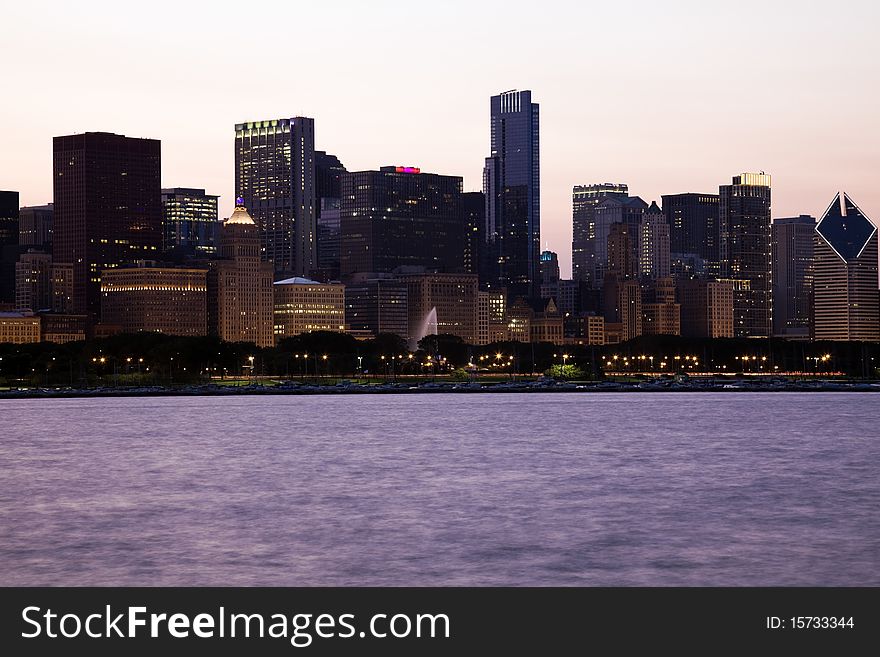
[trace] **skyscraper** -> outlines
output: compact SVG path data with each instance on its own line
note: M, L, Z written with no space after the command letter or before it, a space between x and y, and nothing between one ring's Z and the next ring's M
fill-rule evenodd
M774 219L772 227L772 252L773 274L772 278L773 300L773 335L783 337L809 339L811 334L814 245L816 218L806 215L795 217Z
M467 232L465 255L464 272L478 274L481 283L485 283L487 278L485 252L485 244L483 238L485 226L485 195L481 192L464 192L462 196L462 210L464 215L466 234Z
M41 250L51 253L54 209L54 204L50 203L45 205L22 207L19 212L19 245Z
M206 194L205 189L183 188L162 189L164 250L169 251L179 249L192 253L210 254L217 251L217 236L220 225L218 211L218 196Z
M322 281L338 280L340 276L340 251L341 177L347 171L336 156L322 151L315 151L315 176L317 260L312 276Z
M549 250L544 250L540 256L540 278L542 285L559 283L560 278L560 271L558 257L557 253Z
M814 334L816 340L857 340L880 341L880 311L878 293L878 237L876 228L847 195L838 194L815 228L814 312L815 318Z
M594 208L604 197L628 198L628 189L627 184L603 183L599 184L574 186L572 193L572 278L577 281L584 280L589 280L588 270L591 263L589 251L592 240L596 240L595 227Z
M316 264L316 217L314 119L296 117L243 123L235 125L235 181L237 194L242 199L260 230L262 258L273 263L276 274L307 276Z
M616 243L614 239L609 242L613 224L625 224L627 234L630 238L628 242L629 251L626 259L630 260L631 267L627 266L621 273L631 276L635 271L638 260L638 235L644 213L649 207L647 203L639 197L615 195L606 195L590 208L590 216L588 222L588 236L583 242L583 266L581 272L581 280L586 280L595 289L602 289L605 273L612 265L609 261L609 245ZM622 260L617 261L622 264Z
M15 191L0 191L0 246L7 245L19 245L19 193Z
M706 276L717 278L720 274L720 260L719 195L696 193L662 195L662 207L669 228L671 253L677 254L677 259L688 259L692 256L696 256L704 262Z
M486 197L486 228L484 236L487 246L489 286L508 288L508 300L520 295L532 296L538 293L539 276L540 226L539 105L531 101L531 92L511 90L491 97L490 155L485 161L483 186Z
M639 230L638 254L639 274L643 279L652 280L669 277L671 272L670 245L669 226L661 209L657 206L655 201L645 212Z
M462 209L462 178L422 172L415 167L387 166L379 170L345 173L342 177L340 262L341 276L346 277L358 272L389 273L402 266L423 267L427 270L451 273L463 273L465 269L465 254L467 243L466 224Z
M19 245L19 193L14 191L0 191L0 304L9 304L15 302L16 274L15 270L19 255L23 252Z
M734 287L734 328L736 337L767 338L772 331L771 236L771 176L762 173L744 173L734 177L731 185L720 185L719 224L721 237L719 253L720 257L720 278L732 280Z
M159 140L134 138L108 133L97 132L57 137L53 141L54 198L53 263L71 264L73 268L71 312L98 315L100 311L100 271L131 261L156 258L162 248L162 211L160 178L161 148Z
M264 348L274 345L273 324L273 265L261 261L260 231L238 198L234 213L223 224L220 231L219 258L211 262L212 267L208 276L208 324L210 332L229 342L251 342Z

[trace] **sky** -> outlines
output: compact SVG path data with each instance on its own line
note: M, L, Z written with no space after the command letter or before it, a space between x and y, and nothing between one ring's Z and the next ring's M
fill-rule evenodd
M489 148L489 96L510 89L531 89L540 107L542 245L558 252L564 276L570 273L572 185L620 181L648 202L676 192L712 192L743 171L764 171L773 175L773 217L822 213L838 190L846 191L875 223L880 223L880 39L880 3L866 0L717 2L713 0L505 1L390 2L385 0L317 2L258 0L234 4L160 0L136 5L114 1L0 3L0 189L20 190L23 206L52 201L51 137L98 130L162 140L162 186L198 187L221 196L221 217L230 215L234 199L234 124L242 121L298 116L315 118L317 148L336 154L350 171L395 164L463 177L465 191L481 189L482 165Z

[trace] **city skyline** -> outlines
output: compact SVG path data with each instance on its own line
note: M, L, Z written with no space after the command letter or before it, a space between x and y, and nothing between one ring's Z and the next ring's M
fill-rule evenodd
M868 216L880 216L880 192L873 181L880 166L880 134L876 127L880 98L873 90L878 46L868 37L880 9L863 2L846 2L849 30L827 30L842 8L800 7L796 15L777 5L762 7L759 19L736 10L681 3L660 7L633 1L618 8L549 5L532 22L494 14L489 6L469 7L467 22L458 6L428 21L422 9L379 4L369 9L346 5L330 32L303 33L302 42L256 49L266 35L240 28L238 19L222 7L202 15L183 5L173 25L161 20L162 11L145 12L127 26L125 43L114 29L115 13L98 2L39 15L25 6L2 9L14 29L0 49L18 64L7 75L18 100L0 109L6 129L0 171L1 187L20 191L22 206L51 202L51 137L99 130L163 141L162 187L192 186L220 196L220 216L230 216L234 202L234 124L274 116L310 116L316 121L316 148L337 154L349 170L370 170L391 162L464 178L464 191L479 190L487 147L488 97L507 89L531 89L541 105L542 246L559 252L564 278L570 274L571 187L611 181L626 183L631 193L651 202L663 194L714 193L736 171L766 171L774 176L773 217L820 214L831 194L841 189L859 200ZM69 21L81 21L87 37L58 64L59 44L22 59L28 33L55 34ZM478 68L472 64L492 43L484 34L491 19L513 36L542 32L536 41ZM249 49L264 56L310 57L308 70L291 69L290 85L266 84L278 72L254 70L254 57L239 58L240 51ZM615 35L597 28L582 38L586 16L596 23L613 17L629 19L637 45L630 54L607 48ZM359 47L396 62L385 79L361 75L351 63ZM357 28L379 14L388 19L365 39ZM93 70L95 81L84 94L80 77L58 73ZM609 94L601 70L613 70L621 94ZM328 9L303 7L304 19L328 20ZM49 99L57 94L78 99L59 113ZM449 47L441 26L456 27L457 49ZM832 88L849 89L860 102L841 102ZM273 9L274 3L259 3L259 9Z

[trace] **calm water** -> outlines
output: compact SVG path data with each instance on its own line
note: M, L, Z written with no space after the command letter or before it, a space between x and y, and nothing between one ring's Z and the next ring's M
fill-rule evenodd
M880 585L880 394L610 393L606 394L517 394L230 397L0 401L0 585Z

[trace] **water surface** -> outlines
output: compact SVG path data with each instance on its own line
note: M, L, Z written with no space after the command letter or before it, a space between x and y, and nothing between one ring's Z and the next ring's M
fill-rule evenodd
M880 585L880 444L877 427L880 396L867 393L645 393L543 394L473 394L187 397L2 400L0 408L0 585Z

